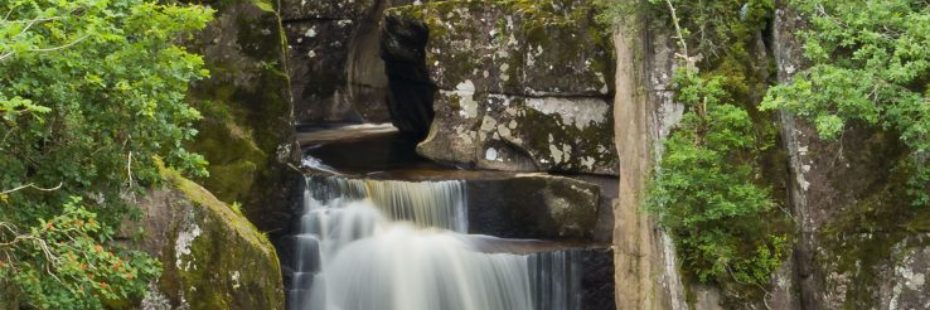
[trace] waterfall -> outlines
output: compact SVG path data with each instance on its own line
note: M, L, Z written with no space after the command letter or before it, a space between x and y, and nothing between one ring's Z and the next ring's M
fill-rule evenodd
M465 233L467 226L465 182L456 180L449 181L419 182L391 181L351 178L336 176L310 176L308 180L308 189L305 194L304 215L318 211L327 212L340 209L347 201L358 201L365 200L392 220L401 221L409 221L421 227L435 227Z
M524 255L483 250L500 238L467 235L465 182L461 181L411 182L358 179L336 176L312 176L307 178L304 210L299 222L300 232L296 237L296 261L290 285L289 308L303 310L488 310L579 309L581 304L580 287L580 268L576 251L556 251Z

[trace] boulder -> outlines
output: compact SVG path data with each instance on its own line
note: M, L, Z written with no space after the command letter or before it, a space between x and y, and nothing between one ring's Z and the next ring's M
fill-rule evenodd
M137 223L123 228L124 236L139 230L133 225L142 225L144 236L134 243L133 247L145 251L161 261L163 272L159 279L152 284L141 305L142 309L283 309L285 300L279 261L274 248L265 236L242 215L229 206L220 201L204 188L172 171L163 169L162 173L169 184L160 188L151 190L137 202L142 212L142 217Z
M552 171L616 175L618 163L613 144L612 104L613 82L612 50L608 33L594 22L596 11L591 4L583 1L553 0L531 5L515 2L493 2L460 0L429 3L425 5L396 7L387 10L388 18L411 21L411 25L425 25L429 33L424 65L428 67L429 76L439 89L432 104L436 114L428 136L418 147L419 154L432 159L477 168L516 171ZM387 38L394 32L410 31L400 28L385 28Z

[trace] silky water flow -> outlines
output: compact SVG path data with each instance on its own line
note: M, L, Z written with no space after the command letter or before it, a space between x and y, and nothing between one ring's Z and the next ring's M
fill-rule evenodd
M439 181L415 182L357 179L338 176L308 176L304 200L304 209L300 218L293 272L289 286L289 308L296 310L485 310L534 309L571 310L580 308L580 268L576 251L552 251L523 255L482 251L482 244L498 238L468 235L466 185L464 181Z

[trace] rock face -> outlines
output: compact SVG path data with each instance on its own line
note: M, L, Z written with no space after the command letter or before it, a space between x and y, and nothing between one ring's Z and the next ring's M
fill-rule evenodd
M598 207L600 191L596 185L574 179L540 174L523 174L510 178L483 180L467 180L469 229L471 233L487 234L503 238L515 238L589 240L593 238L595 225L598 218Z
M911 207L904 193L906 174L898 169L892 169L907 156L903 147L893 134L855 124L848 126L839 141L827 142L820 140L813 125L784 112L780 117L785 146L790 155L792 210L798 222L800 233L793 262L795 269L801 309L922 309L930 306L930 287L925 283L930 270L930 238L930 210ZM775 51L780 82L787 81L806 64L802 60L802 48L794 34L805 26L804 21L781 1L776 17Z
M161 277L152 285L141 305L142 309L284 309L284 291L278 259L272 244L248 220L212 195L207 190L171 171L163 171L163 175L170 184L160 189L150 190L138 203L144 216L138 223L143 225L145 236L134 246L160 259L164 270ZM122 231L136 231L130 228Z
M411 4L413 0L282 0L282 16L289 49L288 65L295 97L295 119L301 123L364 121L380 123L390 121L390 115L385 101L388 84L384 63L379 56L379 38L383 9L393 6Z
M616 145L620 160L619 200L614 207L614 227L613 236L617 309L687 309L684 290L680 277L673 244L669 235L659 227L652 216L642 211L648 183L651 179L652 172L662 153L662 139L668 135L671 128L681 119L683 107L672 100L670 82L674 68L674 44L663 27L644 23L635 25L622 25L615 30L614 41L617 56L616 95L614 99L614 123L616 127ZM641 60L634 55L646 55ZM639 89L646 89L645 94Z
M426 139L418 147L418 152L428 158L474 168L519 171L556 171L616 175L618 159L612 146L613 128L611 96L613 70L609 38L592 21L596 12L589 3L582 1L556 0L530 5L511 3L460 0L431 3L427 5L398 7L387 10L388 17L425 24L429 32L429 41L426 47L425 64L429 69L429 76L439 89L434 100L435 117ZM387 27L388 36L398 30Z
M205 156L209 163L210 176L201 183L223 201L243 203L245 214L264 231L270 231L287 221L293 201L291 194L298 185L301 177L286 165L299 155L294 141L291 92L285 66L285 44L279 19L269 1L238 1L214 1L212 7L217 10L215 20L188 45L196 52L202 54L212 77L194 84L190 92L191 104L200 110L204 118L197 126L199 134L189 149Z
M383 26L381 46L381 56L385 62L385 67L389 80L388 105L392 122L399 130L417 141L422 140L428 133L435 114L432 106L434 99L436 87L430 79L429 72L425 63L425 50L430 30L422 23L418 21L387 17Z

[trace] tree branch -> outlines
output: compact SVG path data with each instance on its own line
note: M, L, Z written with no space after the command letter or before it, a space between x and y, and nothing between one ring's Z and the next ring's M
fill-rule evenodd
M55 191L59 189L63 186L63 182L60 182L57 186L50 188L45 188L39 187L34 185L34 183L31 183L24 185L8 190L7 190L0 192L0 194L5 195L18 191L23 190L29 188L35 189L40 191L47 192Z

